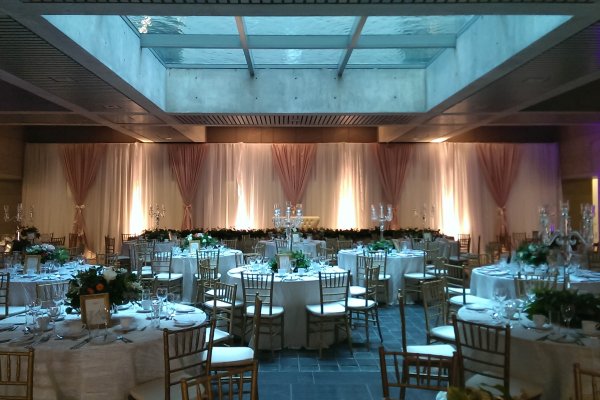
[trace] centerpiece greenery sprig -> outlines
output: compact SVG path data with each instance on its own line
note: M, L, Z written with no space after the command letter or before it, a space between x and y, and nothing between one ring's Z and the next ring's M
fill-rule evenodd
M539 266L547 263L548 256L550 251L549 246L538 243L524 243L516 250L516 255L517 259L524 263L528 265Z
M577 291L569 290L541 289L534 289L535 298L524 310L530 318L536 314L541 314L546 316L554 321L560 319L561 305L568 304L573 304L575 308L575 315L571 322L571 327L581 327L581 320L591 320L600 322L600 298L590 293L578 293Z
M387 240L380 240L370 243L367 248L371 251L384 251L388 252L395 247L391 241Z
M25 248L25 253L29 255L41 255L41 262L44 263L53 260L57 261L62 264L69 259L69 254L67 250L63 248L58 248L51 244L45 244L33 245L29 246Z
M293 268L293 272L298 272L298 268L308 268L310 265L310 261L304 253L300 251L293 251L290 255L290 261ZM277 272L279 267L278 262L278 257L273 257L275 258L270 259L268 263L270 268L273 272Z

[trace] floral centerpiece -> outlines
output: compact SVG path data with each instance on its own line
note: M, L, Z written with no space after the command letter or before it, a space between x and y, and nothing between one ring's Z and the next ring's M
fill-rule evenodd
M549 246L537 243L523 243L516 251L516 258L525 264L535 266L539 266L547 263L548 256L549 252Z
M535 295L535 299L526 306L524 310L530 318L536 314L541 314L550 318L554 321L561 317L561 305L570 304L574 305L575 311L575 315L571 322L571 327L581 327L581 320L592 320L600 323L600 298L590 293L581 293L571 290L566 290L546 289L540 288L534 290Z
M69 307L65 310L69 313L80 308L80 295L86 295L108 293L111 306L114 305L121 305L139 299L142 289L141 284L135 274L128 273L125 269L115 269L108 267L92 267L87 270L78 272L73 278L69 280L69 287L66 296Z
M369 251L383 251L390 252L390 250L394 248L394 246L392 242L388 240L382 240L378 241L375 241L368 244L368 247Z
M189 247L191 241L199 241L202 248L218 245L218 241L207 233L198 232L196 233L191 233L186 236L182 242L181 245L182 250Z
M67 261L69 257L69 254L67 250L63 248L57 248L51 244L41 244L29 246L25 248L25 253L29 255L41 255L41 262L44 263L53 260L60 262L61 264Z
M290 255L290 261L293 268L293 272L298 272L298 268L302 268L307 269L310 265L310 261L303 252L299 251L293 251ZM270 259L268 264L270 268L273 272L277 272L279 268L277 258Z

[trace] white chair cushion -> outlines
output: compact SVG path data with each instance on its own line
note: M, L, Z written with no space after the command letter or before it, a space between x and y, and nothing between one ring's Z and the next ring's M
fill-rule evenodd
M533 383L525 381L515 378L510 377L510 396L516 398L522 393L526 393L527 398L533 398L542 394L542 388ZM486 390L490 390L493 393L500 395L500 392L492 388L494 385L503 384L501 380L477 374L469 378L464 384L468 387L480 387L485 384L486 386Z
M160 273L156 275L156 278L160 281L164 281L168 280L173 281L178 280L183 278L183 276L182 274L178 274L172 273L169 279L169 273L163 272L165 273Z
M415 272L413 273L406 273L402 276L406 279L421 280L432 280L438 278L434 275L430 274L424 274L421 272Z
M226 347L216 346L212 348L211 369L213 370L226 367L244 365L251 363L254 357L254 349L247 347Z
M217 328L214 333L213 342L213 343L217 343L222 341L226 341L230 339L231 335L227 332ZM208 343L210 339L210 329L207 329L207 331L205 337L205 342Z
M222 273L217 273L216 280L219 281L220 281L222 275L220 274ZM197 281L199 279L199 275L196 273L195 272L194 276Z
M446 289L448 293L454 295L462 295L463 291L461 288L451 287L450 287ZM469 288L465 288L464 290L465 294L469 295L471 293L471 289Z
M350 296L364 296L366 293L366 288L361 286L350 286L349 288L349 292Z
M486 302L489 300L487 299L469 294L465 296L465 301L463 304L463 296L461 295L454 296L449 299L449 302L453 305L458 306L462 306L466 304L472 304Z
M446 344L436 344L432 345L411 345L407 346L407 351L413 353L417 353L424 354L445 356L452 357L455 350L453 346Z
M274 306L273 304L271 311L271 315L269 315L269 306L267 305L263 305L261 309L261 317L263 318L267 318L277 316L279 316L284 313L284 308L280 306ZM246 313L248 317L250 317L254 315L255 309L254 305L253 305L246 307Z
M387 274L383 275L385 274L380 274L378 278L380 280L389 280L391 279L391 275Z
M436 396L435 400L447 400L447 392L438 392L436 395Z
M455 338L454 329L452 325L443 325L441 326L435 327L430 330L430 334L435 338L437 338L441 339L445 341L455 341Z
M231 305L228 303L219 300L216 301L216 306L219 308L229 308ZM209 300L205 302L204 301L203 305L208 308L213 308L214 304L215 304L213 300ZM240 307L244 304L243 303L242 301L236 300L234 304L234 308Z
M350 297L349 299L348 297L348 303L347 307L350 309L359 310L364 310L372 308L376 305L375 301L371 300L370 299L365 301L365 299L357 298Z
M306 306L306 310L312 314L317 315L324 315L331 316L342 315L346 313L346 309L343 304L337 303L326 303L323 308L323 313L321 313L321 304L309 305Z

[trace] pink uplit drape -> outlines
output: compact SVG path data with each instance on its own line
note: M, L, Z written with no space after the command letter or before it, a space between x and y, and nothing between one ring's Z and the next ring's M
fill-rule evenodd
M86 249L89 249L85 233L86 228L83 213L86 197L96 178L97 173L102 162L106 154L106 145L102 144L70 144L62 146L62 158L65 177L75 201L75 217L73 223L73 232L79 235Z
M284 193L288 200L293 204L299 204L307 185L309 174L315 162L316 150L316 145L312 144L272 144L273 165L280 178Z
M511 144L478 144L476 148L478 158L478 162L483 174L488 188L495 202L499 209L500 224L498 230L499 237L507 237L509 232L506 211L506 204L512 187L516 179L521 157L520 149L517 145Z
M397 208L401 195L406 172L413 152L413 146L409 144L378 144L375 149L377 165L385 202L392 205L393 209L393 218L390 224L391 229L396 229L400 226L399 223Z
M199 144L179 144L175 145L169 145L168 149L169 163L173 174L177 182L184 205L184 214L181 229L192 229L193 225L191 208L196 194L201 174L201 167L206 155L206 146Z

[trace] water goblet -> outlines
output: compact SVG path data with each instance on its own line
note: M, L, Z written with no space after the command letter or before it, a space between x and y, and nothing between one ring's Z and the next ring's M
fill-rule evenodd
M61 314L61 307L59 306L53 305L48 308L48 315L52 324L53 324L53 336L58 339L62 339L62 336L61 336L56 333L56 326L57 320Z
M561 304L560 309L561 315L565 326L567 330L569 329L571 320L572 320L575 315L575 305L573 304L567 303L569 304Z
M168 288L162 286L157 288L156 295L160 301L161 305L161 312L164 305L167 298L168 292Z
M494 319L500 318L502 321L502 314L503 304L506 299L508 295L508 292L506 287L500 284L494 286L493 295L495 302L495 312L493 316Z

